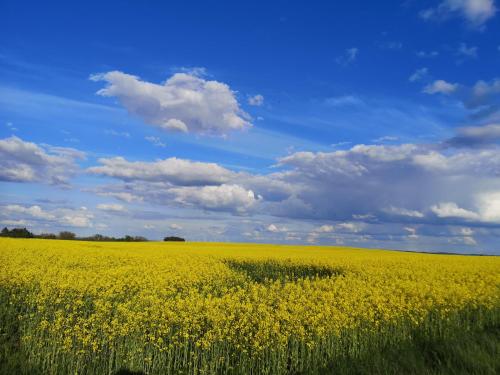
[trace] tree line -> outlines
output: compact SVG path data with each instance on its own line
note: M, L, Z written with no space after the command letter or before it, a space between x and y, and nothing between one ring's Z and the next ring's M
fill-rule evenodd
M34 234L26 228L14 228L10 230L5 226L0 233L0 237L21 238L57 239L62 240L100 241L113 242L145 242L149 240L146 237L125 235L124 237L115 237L98 234L85 237L78 237L75 233L68 231L62 231L57 234L51 233ZM166 236L163 241L185 241L185 239L177 236Z

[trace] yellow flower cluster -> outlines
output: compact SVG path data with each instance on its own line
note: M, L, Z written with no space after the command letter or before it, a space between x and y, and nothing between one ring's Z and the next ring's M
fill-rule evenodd
M500 308L500 258L420 254L332 247L197 243L117 243L8 239L0 239L0 298L5 314L12 320L1 324L17 325L22 346L31 362L43 368L44 373L110 373L122 366L150 373L221 373L235 371L251 373L284 373L307 368L310 363L362 344L362 337L385 332L405 334L404 327L419 326L432 315L444 319L464 310L485 315Z

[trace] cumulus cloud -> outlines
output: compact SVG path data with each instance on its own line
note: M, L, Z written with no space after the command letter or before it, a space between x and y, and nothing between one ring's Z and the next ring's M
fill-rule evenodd
M240 186L234 184L230 185L223 184L219 186L187 187L170 188L168 192L174 195L174 201L182 205L218 211L229 211L237 213L245 213L257 203L259 199L252 190L247 190Z
M37 205L28 206L13 204L0 207L0 215L8 217L11 220L22 220L28 224L33 223L48 223L65 227L85 228L92 227L92 219L95 216L84 207L78 209L62 208L51 210L47 210Z
M287 233L288 236L289 229L285 226L281 226L272 223L267 226L266 231L273 233ZM291 235L293 236L293 232Z
M75 174L78 168L76 161L85 158L85 154L77 150L71 148L55 147L46 145L41 146L31 142L24 141L17 137L13 136L5 139L0 139L0 181L23 182L39 182L57 185L67 185L69 178Z
M494 0L444 0L436 7L426 9L420 12L420 16L425 20L440 19L445 19L450 17L459 16L466 20L467 23L472 27L481 28L490 19L495 15L496 11Z
M334 231L334 226L332 225L327 225L325 224L316 229L316 232L324 233L328 233Z
M500 79L494 79L490 82L482 80L477 81L468 91L468 94L465 99L464 103L468 108L473 109L481 108L486 109L486 113L490 113L494 110L498 111L500 91Z
M495 144L500 141L500 124L486 124L488 125L477 126L463 127L458 130L458 134L447 141L446 143L452 146L459 147L480 147Z
M447 82L443 80L435 80L435 81L428 85L424 87L423 92L429 94L443 94L448 95L454 92L458 89L458 84L455 84Z
M500 190L498 191L487 191L477 194L476 199L476 205L478 208L479 213L482 220L488 222L500 223Z
M264 101L264 97L262 95L258 94L248 98L248 104L254 106L259 106L263 105Z
M28 207L26 207L19 205L8 205L3 208L8 212L16 214L22 214L33 218L51 220L55 219L54 215L43 210L40 206L36 205Z
M94 193L100 196L107 197L111 197L128 203L135 202L142 202L143 198L139 196L126 191L118 190L120 191L112 191L114 187L104 186L106 187L101 187L93 189L82 190Z
M459 207L456 203L452 202L444 202L438 204L431 207L431 211L435 213L438 217L443 218L460 218L470 220L478 220L479 216L478 214L469 210Z
M472 203L475 209L471 210L460 207L454 202L446 202L440 203L431 207L431 211L435 213L438 217L445 218L459 218L474 222L493 223L500 224L500 191L482 191L484 192L479 192L475 195Z
M233 172L214 163L195 162L193 161L175 158L175 157L153 162L132 162L128 161L122 157L115 157L113 158L103 158L99 159L101 166L92 167L87 169L88 173L117 178L126 181L132 181L136 180L147 181L157 181L166 182L176 185L201 185L220 184L228 181L233 174Z
M275 172L261 175L232 171L219 165L172 158L164 160L133 162L120 158L101 159L101 165L89 168L89 172L122 180L118 184L104 186L100 193L120 199L140 199L153 205L183 207L207 211L223 211L238 215L249 214L300 220L329 221L327 223L310 229L302 236L318 242L329 233L357 236L366 235L365 231L380 223L431 225L495 225L500 222L500 188L500 146L479 149L450 147L448 143L435 144L355 145L349 149L326 152L296 152L278 160ZM270 219L262 232L277 233L283 228ZM253 234L253 228L244 231Z
M463 104L466 109L470 110L470 118L477 122L479 120L484 123L491 122L500 122L500 79L496 78L489 81L481 80L477 81L474 85L470 86L462 85L455 83L451 83L441 80L435 81L424 88L423 92L430 94L436 94L438 93L452 96Z
M362 219L367 212L393 220L413 219L433 221L424 214L432 206L436 206L433 211L441 213L438 217L450 216L450 206L438 206L445 199L453 196L461 200L473 199L485 186L498 186L498 182L490 178L499 175L500 161L500 151L496 148L477 151L470 150L451 153L436 146L406 144L393 146L385 145L358 145L348 150L325 153L298 152L280 160L280 165L292 168L280 177L296 186L295 197L310 206L312 210L302 212L306 216L341 220L351 217ZM468 218L480 218L474 215Z
M106 204L99 204L97 205L97 209L108 212L125 212L127 211L126 207L120 204L108 203L104 203Z
M342 230L346 230L347 231L356 233L361 231L363 227L363 223L353 222L348 222L344 223L341 223L336 226Z
M113 71L91 76L92 81L105 81L108 85L96 93L102 96L117 97L121 103L130 113L139 117L146 123L167 131L175 131L213 135L224 135L232 131L242 130L250 127L249 116L241 109L234 92L227 84L221 82L206 80L198 75L191 73L176 73L163 83L159 84L144 81L135 76L118 71Z

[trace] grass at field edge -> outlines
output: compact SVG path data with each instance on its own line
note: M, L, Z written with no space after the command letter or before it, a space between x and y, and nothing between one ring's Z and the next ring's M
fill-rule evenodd
M429 337L416 330L413 334L411 339L397 345L389 345L382 347L374 347L355 358L346 356L335 358L328 367L311 372L307 372L295 375L305 375L310 374L321 375L334 374L349 375L406 374L459 375L463 374L492 375L500 373L500 324L494 324L470 332L456 331L451 338ZM17 332L9 332L12 336L6 339L5 332L0 344L0 374L16 374L27 373L35 375L44 373L34 368L28 368L26 358L20 350L15 338ZM120 369L114 375L142 375L145 373Z
M314 373L318 375L337 374L348 375L361 374L380 375L398 374L415 375L419 374L446 375L494 375L500 373L500 325L496 324L469 332L457 331L450 337L445 338L439 337L429 337L421 334L417 329L414 333L412 339L395 346L387 346L379 348L373 348L357 358L342 357L334 359L329 366Z

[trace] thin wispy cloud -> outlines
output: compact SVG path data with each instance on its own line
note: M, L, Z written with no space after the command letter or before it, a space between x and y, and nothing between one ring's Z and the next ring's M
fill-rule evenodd
M337 62L337 64L345 66L349 65L353 63L357 60L359 53L359 49L356 47L353 47L346 49L343 54L337 57L335 61Z

